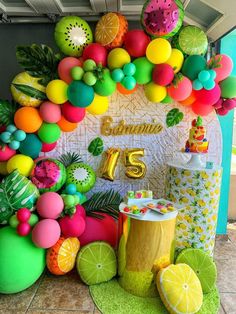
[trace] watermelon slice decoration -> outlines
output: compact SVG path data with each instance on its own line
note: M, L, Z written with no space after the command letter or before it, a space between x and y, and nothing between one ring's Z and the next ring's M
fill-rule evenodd
M40 193L51 192L55 192L61 189L61 188L64 184L66 180L66 171L65 167L60 161L53 159L48 158L48 159L39 160L36 164L34 168L32 178L31 176L31 181L36 185L39 190Z
M143 27L148 34L155 37L159 37L168 38L174 36L179 30L181 28L184 16L184 10L182 2L179 0L149 0L144 4L141 16L141 22Z
M27 178L23 176L15 169L11 174L4 178L0 185L0 224L6 224L8 220L14 212L21 208L27 208L32 211L33 210L38 197L39 197L39 193L37 187Z

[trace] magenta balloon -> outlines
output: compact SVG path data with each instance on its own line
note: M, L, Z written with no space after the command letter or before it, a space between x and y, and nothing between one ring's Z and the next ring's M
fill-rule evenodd
M73 106L70 102L67 102L62 105L62 111L63 115L68 121L73 123L77 123L83 120L86 114L86 112L85 108L82 108Z
M231 73L233 68L233 63L231 58L227 55L221 54L219 54L215 56L208 61L208 64L211 63L211 62L214 57L214 60L218 61L218 63L219 67L214 68L213 66L212 69L216 72L216 76L215 81L218 82L223 80L228 77Z
M86 212L83 206L79 205L76 206L76 211L78 214L79 215L84 218L85 221L86 217Z
M92 217L87 216L86 219L86 228L84 232L79 238L81 246L83 246L89 243L96 241L103 241L108 242L111 246L116 247L117 243L117 239L118 231L117 225L114 219L110 216L106 214L102 214L104 217L104 219L99 219Z
M206 105L214 105L220 98L221 94L221 90L218 84L216 83L214 88L210 90L203 89L196 91L195 92L196 100L200 103Z
M170 84L174 78L174 71L172 67L168 64L156 64L152 73L152 78L155 84L157 84L161 86L166 86Z
M197 101L196 101L191 105L192 107L192 109L195 114L203 116L206 116L213 111L214 107L212 105L208 106Z
M63 59L62 59L59 64L58 67L58 72L60 79L64 81L68 84L72 82L73 79L72 78L70 73L71 69L75 66L81 66L82 64L80 60L74 57L67 57Z
M49 152L51 151L56 147L57 143L58 142L55 142L50 144L46 143L42 143L42 148L41 152Z
M223 99L221 98L213 105L215 109L223 108L222 107L223 103Z
M85 230L86 225L85 222L84 218L81 216L81 212L77 210L75 214L71 216L67 215L59 219L59 223L61 228L62 234L66 237L78 237L82 235Z
M229 111L229 110L223 107L216 110L216 111L218 115L223 116L227 115Z
M235 108L236 106L236 99L226 99L223 103L223 108L228 109L226 110L231 110Z
M143 30L135 29L127 32L124 39L124 44L125 48L130 55L137 58L139 57L146 56L146 49L149 43L150 43L150 38Z
M84 61L88 59L91 59L95 61L97 65L98 64L100 63L104 66L102 67L106 67L107 59L107 51L105 47L98 43L91 43L83 50L83 54L82 56Z

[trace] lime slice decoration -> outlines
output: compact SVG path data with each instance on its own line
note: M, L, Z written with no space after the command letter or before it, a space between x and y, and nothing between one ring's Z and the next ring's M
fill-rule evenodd
M190 266L194 271L198 277L201 283L202 287L203 293L208 293L215 287L217 276L217 269L215 264L213 260L207 253L200 249L189 248L184 250L178 255L178 256L176 260L176 264L183 263L184 263Z
M77 258L77 270L79 274L82 281L88 285L96 284L108 281L112 279L116 275L117 271L117 265L116 256L114 250L110 245L106 243L101 241L97 241L89 244L83 247L80 251Z
M119 242L118 253L118 275L121 276L122 276L125 269L126 263L126 240L124 235L122 235Z
M190 55L196 55L205 54L207 50L208 44L207 36L206 35L203 30L195 26L190 26L185 27L180 31L178 39L178 44L181 49L185 54Z

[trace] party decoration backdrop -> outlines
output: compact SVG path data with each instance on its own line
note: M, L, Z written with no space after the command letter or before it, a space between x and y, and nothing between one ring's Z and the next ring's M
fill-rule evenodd
M82 157L90 164L92 164L97 174L98 178L95 186L93 192L104 190L112 188L124 195L128 189L137 189L147 188L153 190L156 196L164 196L164 182L166 170L166 162L175 158L184 158L182 155L177 153L183 148L188 137L188 130L190 126L190 122L195 116L190 108L186 107L180 107L185 116L179 125L167 128L166 123L166 116L169 111L177 106L175 103L171 104L158 104L149 102L145 96L142 88L140 87L131 95L122 95L116 92L110 98L110 104L109 109L104 116L95 116L88 114L85 120L79 123L78 127L73 133L64 133L59 142L55 150L47 155L56 156L69 151L74 151L80 153ZM153 119L162 124L164 128L159 134L137 135L109 136L101 136L100 130L102 119L105 115L112 116L114 127L122 118L129 124L153 123ZM205 158L214 162L220 165L222 147L220 126L216 114L212 112L211 114L203 118L204 124L207 125L207 138L210 140L209 153ZM144 148L144 157L140 158L147 166L147 172L145 177L140 180L128 179L125 174L126 169L124 165L124 150L128 148ZM101 178L101 170L105 157L105 151L111 147L120 148L121 153L116 170L115 179L113 182L105 180ZM102 137L104 144L104 152L102 155L95 157L88 152L88 145L97 136Z

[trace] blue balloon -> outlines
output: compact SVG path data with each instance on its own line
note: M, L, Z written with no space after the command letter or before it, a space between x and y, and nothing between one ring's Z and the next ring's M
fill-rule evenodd
M67 184L65 191L66 191L66 195L67 194L73 195L76 194L77 191L76 186L75 184L70 184L68 186Z
M136 85L136 81L134 77L132 76L127 76L121 81L123 82L121 82L124 87L128 90L130 90L134 89Z
M93 87L89 86L83 82L81 81L79 81L75 80L77 81L72 81L68 87L67 94L68 94L68 98L72 105L76 107L79 107L84 108L90 105L94 99L94 95L95 96Z
M200 80L202 83L210 79L210 74L207 70L202 70L198 75L199 82Z
M116 82L121 82L124 77L124 73L123 73L122 69L118 69L120 68L113 70L111 75L112 79Z
M194 79L192 86L193 84L193 89L196 90L201 90L203 87L202 83L197 79L195 81Z
M214 80L209 80L205 82L204 81L203 85L206 90L210 90L214 88L215 87L215 83Z
M136 71L136 67L135 64L131 63L128 63L124 65L123 70L124 74L127 76L132 76L134 75Z

